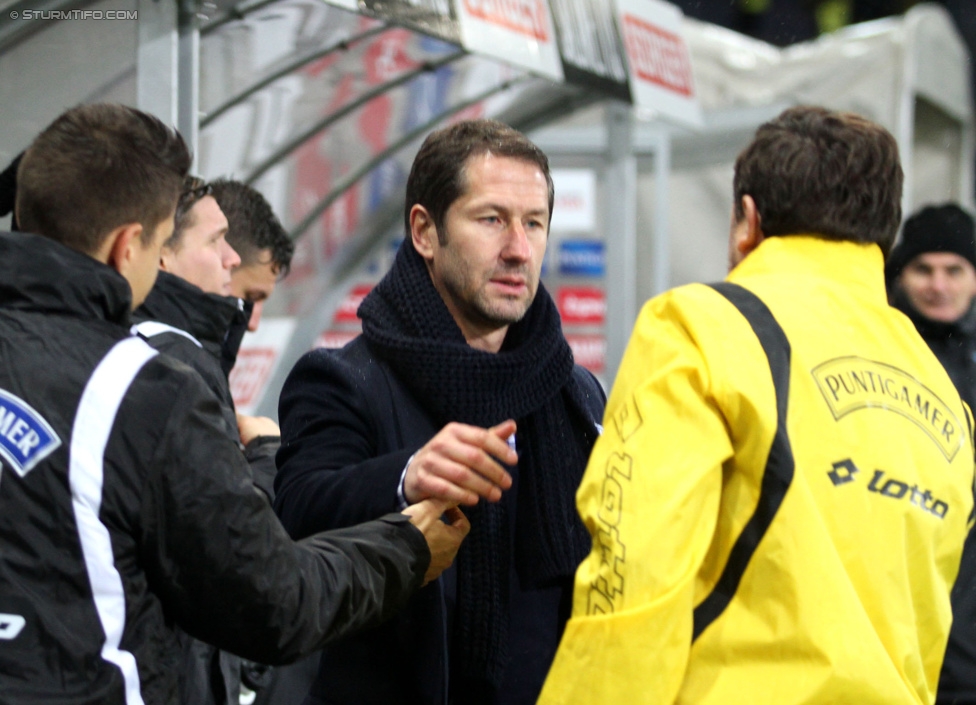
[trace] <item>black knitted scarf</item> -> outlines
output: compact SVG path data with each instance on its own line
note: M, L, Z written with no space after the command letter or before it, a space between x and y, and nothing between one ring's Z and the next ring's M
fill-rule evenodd
M557 308L542 285L523 319L510 326L501 350L496 355L470 347L431 281L426 265L407 238L389 272L358 308L364 335L375 354L384 359L440 425L453 420L487 428L509 418L516 419L519 481L514 560L522 585L535 587L559 577L571 576L590 549L590 538L575 509L575 494L597 433L587 411L586 394L573 376L573 356L562 334ZM454 637L455 666L461 674L499 685L508 661L509 578L511 567L509 524L505 502L490 504L482 500L476 507L464 508L473 526L457 557L457 602Z

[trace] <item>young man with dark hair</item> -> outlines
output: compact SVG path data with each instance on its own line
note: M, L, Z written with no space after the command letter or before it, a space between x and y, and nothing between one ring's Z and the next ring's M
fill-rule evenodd
M797 106L764 125L736 162L728 280L677 288L650 301L640 314L608 402L604 435L598 440L578 494L580 511L593 539L593 550L577 571L573 612L539 702L546 705L607 702L787 705L805 703L932 704L951 619L949 598L973 512L973 423L951 381L907 319L887 305L882 266L899 226L902 177L895 139L883 128L853 114Z
M186 177L177 205L173 233L162 246L160 257L160 271L155 284L145 302L134 311L135 330L160 351L189 365L198 372L221 403L227 435L238 441L238 424L223 359L234 358L248 317L241 300L229 295L232 270L241 260L225 238L229 223L211 194L209 184L196 177ZM231 330L236 327L241 335L234 336Z
M273 292L277 281L287 275L294 252L294 244L288 236L269 204L259 192L242 182L223 179L219 179L211 183L214 197L228 220L229 225L227 241L241 257L241 262L232 272L231 293L253 305L247 329L253 332L257 330L265 302Z
M458 516L453 527L439 520L446 503L412 507L364 526L295 543L286 536L265 499L253 490L241 452L224 434L216 402L197 375L128 333L129 311L146 297L156 278L161 248L172 232L174 208L190 159L181 137L153 117L124 106L98 105L74 108L56 120L30 146L19 165L16 209L21 226L39 234L0 233L0 596L0 674L4 703L137 703L159 705L176 701L179 653L174 624L196 637L267 663L294 659L334 638L388 617L427 578L434 578L450 558L466 528Z
M134 330L157 350L188 365L197 372L220 403L224 431L231 441L241 446L249 465L254 484L271 499L275 468L274 455L279 445L280 430L272 419L240 416L236 413L223 360L235 358L249 315L241 300L231 295L231 271L242 261L226 240L228 221L213 196L211 186L198 177L187 176L175 210L173 233L161 248L159 276L145 302L133 312ZM181 634L183 653L180 683L180 701L199 705L239 705L241 689L241 659L237 656Z
M405 214L408 231L392 268L359 307L364 333L342 350L310 352L293 369L280 397L281 443L275 507L293 537L374 518L408 502L435 497L465 504L473 527L452 571L420 592L394 621L327 649L308 703L517 705L535 702L567 616L573 571L589 549L589 539L575 512L575 491L597 432L605 396L592 375L576 365L562 333L557 308L539 281L553 199L546 156L519 132L494 120L465 121L431 134L420 149L409 176Z

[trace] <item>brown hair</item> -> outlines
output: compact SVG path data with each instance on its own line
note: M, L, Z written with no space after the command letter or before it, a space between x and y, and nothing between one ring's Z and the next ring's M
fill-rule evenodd
M495 120L480 119L463 121L429 134L414 160L407 183L404 218L407 237L410 231L410 212L414 204L420 204L429 212L442 243L445 236L443 224L446 213L452 203L466 192L465 169L469 158L489 153L493 155L518 159L537 165L547 181L550 221L554 200L554 188L547 156L524 135L513 128Z
M183 235L188 227L194 222L191 213L194 206L204 197L212 194L212 186L198 176L188 175L184 178L176 206L174 218L174 226L173 233L163 245L174 251L179 249Z
M903 175L895 139L885 128L856 114L830 111L820 107L801 106L788 109L758 129L754 141L737 157L733 184L736 219L742 219L742 195L751 195L761 217L761 229L765 236L809 233L829 239L878 244L886 256L891 248L900 222Z
M142 242L150 243L157 226L173 212L182 180L190 166L190 156L182 137L155 117L126 106L111 104L96 104L77 107L62 114L36 138L24 155L17 173L16 212L21 230L46 236L76 250L91 254L99 249L105 237L114 229L125 224L137 222L143 225Z
M295 246L267 201L260 192L242 182L222 179L211 182L213 195L230 223L226 240L241 257L241 266L247 266L258 262L264 250L270 250L274 273L283 276L287 275L294 252Z

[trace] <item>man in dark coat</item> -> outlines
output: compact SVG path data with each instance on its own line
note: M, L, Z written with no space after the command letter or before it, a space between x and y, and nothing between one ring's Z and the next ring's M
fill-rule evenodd
M905 221L901 239L886 262L886 275L891 303L908 316L948 373L960 395L972 410L976 401L976 230L972 216L955 204L924 207ZM938 705L976 705L976 538L971 534L965 546L959 574L952 592L953 622L939 683L937 701Z
M177 700L178 647L173 625L198 638L258 660L277 663L295 659L336 637L383 620L448 563L466 527L458 516L451 526L439 520L446 504L430 501L364 526L294 544L281 528L266 499L252 488L241 452L224 434L216 400L196 373L129 334L129 311L143 301L155 282L162 244L172 232L174 206L190 160L183 139L155 118L124 106L90 105L69 110L44 131L25 153L17 174L16 216L25 233L0 233L0 547L0 676L3 703L123 704L169 705Z
M351 525L425 497L440 497L465 504L473 527L453 570L420 592L394 621L327 649L308 703L463 705L535 703L570 610L572 576L591 544L575 509L575 492L599 428L606 397L593 376L575 365L552 300L539 281L554 196L546 155L517 131L491 120L464 121L429 136L417 155L408 180L405 212L406 238L391 269L359 307L364 333L340 351L317 350L300 360L286 382L279 405L282 434L275 506L288 532L297 538L324 528Z
M891 304L908 315L947 371L964 400L973 409L976 403L976 250L973 216L954 204L924 207L905 221L901 238L885 265Z

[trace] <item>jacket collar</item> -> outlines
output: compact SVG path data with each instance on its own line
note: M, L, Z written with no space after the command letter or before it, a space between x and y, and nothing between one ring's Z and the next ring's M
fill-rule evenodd
M786 275L795 281L810 278L823 280L824 286L830 286L834 282L843 282L844 286L880 306L888 306L884 278L884 259L880 248L876 245L826 239L812 234L792 235L766 237L757 249L744 258L729 275L728 280L735 282L747 277L754 277Z
M42 236L15 232L0 232L0 307L56 314L67 314L81 318L106 320L128 328L131 308L131 291L127 281L115 270L89 256Z
M938 339L960 334L970 337L976 336L976 298L972 301L966 313L959 319L950 323L933 320L925 316L912 305L908 296L900 286L895 285L892 297L892 305L909 317L922 337L926 339Z
M156 283L145 301L132 316L138 321L152 320L161 322L187 332L202 343L207 350L218 355L230 329L237 319L243 316L243 305L241 300L235 297L227 297L206 293L196 286L179 277L160 270Z

